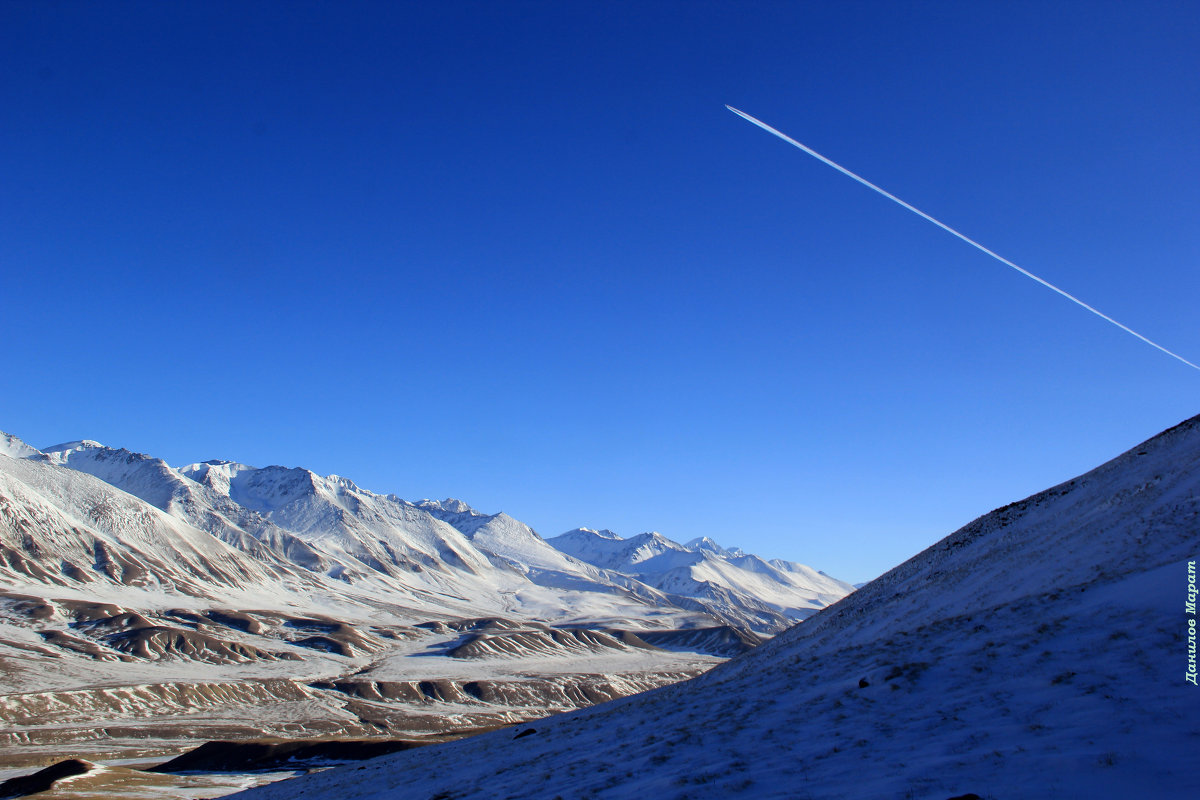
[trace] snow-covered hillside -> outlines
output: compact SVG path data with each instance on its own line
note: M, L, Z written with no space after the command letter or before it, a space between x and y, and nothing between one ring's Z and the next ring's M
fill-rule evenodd
M1193 759L1200 739L1200 691L1185 680L1187 568L1200 553L1200 416L1171 429L1077 479L981 517L844 599L754 650L690 681L583 711L457 742L385 757L358 767L325 772L238 795L257 800L316 798L499 797L877 798L1185 797L1196 788Z
M38 451L15 436L0 431L0 455L6 455L12 458L23 458L37 455Z
M66 587L83 587L98 583L199 597L208 596L210 592L256 586L278 579L265 566L216 538L185 523L96 478L31 460L0 457L0 575L9 586L37 584Z

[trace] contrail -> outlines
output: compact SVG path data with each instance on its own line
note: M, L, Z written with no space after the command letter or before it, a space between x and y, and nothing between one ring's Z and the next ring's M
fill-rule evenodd
M1171 351L1105 314L1078 298L1019 266L892 194L829 159L812 149L757 119L727 104L729 110L757 126L807 153L820 161L880 194L1013 269L1064 297L1153 347L1195 369L1200 370L1200 366Z

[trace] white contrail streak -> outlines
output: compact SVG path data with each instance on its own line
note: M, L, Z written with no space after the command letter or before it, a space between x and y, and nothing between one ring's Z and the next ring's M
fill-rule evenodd
M1164 353L1199 371L1200 366L1171 351L1105 314L1078 298L1019 266L892 194L829 159L812 149L757 119L731 106L725 105L730 111L810 155L829 166L880 194L1029 278L1039 283Z

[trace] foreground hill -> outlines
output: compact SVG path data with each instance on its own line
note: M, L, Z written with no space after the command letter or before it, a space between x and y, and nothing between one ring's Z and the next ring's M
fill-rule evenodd
M1074 797L1184 797L1196 786L1193 761L1200 738L1200 690L1187 682L1187 564L1200 550L1200 417L1161 434L1081 477L985 515L851 595L767 643L691 681L510 730L379 759L356 769L330 771L247 792L246 798L456 798L651 797L678 798Z

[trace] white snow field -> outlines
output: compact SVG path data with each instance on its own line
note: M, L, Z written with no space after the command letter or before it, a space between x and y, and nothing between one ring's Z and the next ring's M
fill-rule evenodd
M953 798L1179 798L1194 795L1200 740L1200 689L1187 681L1187 564L1200 554L1200 416L1175 427L1076 479L981 517L861 589L757 648L689 681L553 718L295 779L238 794L248 800L494 798Z

